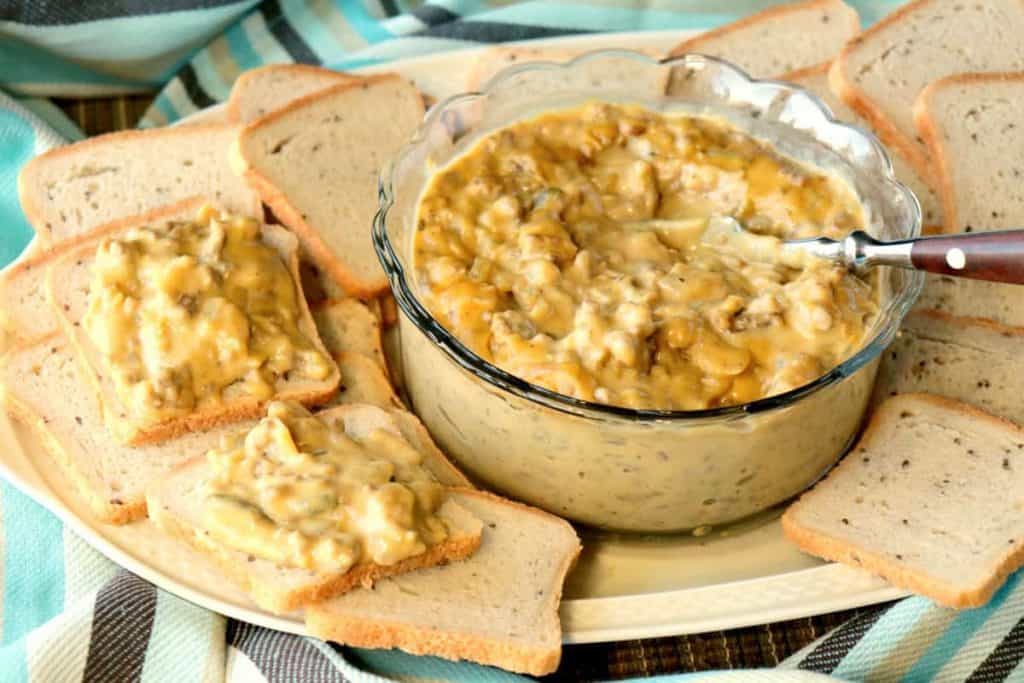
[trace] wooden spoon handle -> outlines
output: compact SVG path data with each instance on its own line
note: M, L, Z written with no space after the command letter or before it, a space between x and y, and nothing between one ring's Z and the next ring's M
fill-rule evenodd
M976 233L967 233L918 239L913 244L910 255L911 261L916 268L933 273L1015 284L1024 284L1024 229Z

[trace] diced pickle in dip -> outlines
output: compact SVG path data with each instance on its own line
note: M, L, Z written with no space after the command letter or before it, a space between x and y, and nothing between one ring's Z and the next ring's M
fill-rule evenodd
M299 293L290 271L277 250L262 241L260 225L255 219L219 215L211 208L203 208L195 221L175 222L159 228L137 228L100 242L93 262L84 329L95 346L122 402L147 422L190 413L196 409L222 400L222 393L228 386L236 385L244 395L266 400L275 394L275 382L282 376L320 380L331 374L330 361L300 328Z
M393 565L447 539L447 526L436 514L443 500L444 489L422 464L422 455L397 434L379 428L357 438L347 433L342 418L313 415L296 402L271 402L267 416L247 433L225 437L219 447L207 453L209 472L202 522L207 531L222 544L284 566L343 573L360 562Z
M849 185L836 176L801 165L723 121L711 118L657 113L634 105L591 103L578 108L549 112L490 133L433 175L420 197L413 246L414 273L429 310L446 328L482 358L534 384L584 400L641 409L696 410L739 404L791 390L815 379L857 351L878 313L878 289L875 277L863 278L823 261L784 264L750 257L746 250L701 239L711 218L730 215L758 234L777 238L840 237L865 225L862 207Z

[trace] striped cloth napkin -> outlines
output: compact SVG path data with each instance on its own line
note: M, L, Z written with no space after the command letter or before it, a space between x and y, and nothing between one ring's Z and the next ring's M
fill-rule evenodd
M513 3L460 0L408 3L397 0L243 0L150 0L146 2L0 3L0 87L22 98L0 97L0 265L11 262L32 235L16 199L16 176L22 164L32 156L81 134L49 103L25 97L91 95L148 91L165 84L142 125L163 125L225 98L239 72L264 63L299 61L348 68L471 45L596 31L709 28L774 3L757 0L655 0L611 3L606 0ZM158 589L106 560L35 502L6 482L0 482L0 683L32 681L303 681L520 681L524 678L484 667L398 653L341 648L223 618ZM718 678L736 681L807 681L827 675L853 681L1024 681L1024 585L1018 572L985 608L959 612L941 608L919 597L871 609L786 660L778 669L660 677L660 681ZM852 1L868 24L900 4L898 0Z

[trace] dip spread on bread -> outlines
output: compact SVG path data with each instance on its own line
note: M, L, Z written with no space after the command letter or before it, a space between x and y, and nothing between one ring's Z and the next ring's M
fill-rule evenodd
M719 119L660 114L634 105L596 103L549 113L492 132L435 174L420 199L413 247L416 275L427 306L443 325L481 357L530 382L579 399L635 408L690 410L732 405L778 394L810 382L857 351L879 308L875 283L830 264L813 260L797 266L751 259L728 243L710 244L700 238L712 216L734 216L756 233L787 239L824 235L836 238L864 226L862 207L851 189L840 179L798 164Z
M376 429L358 439L346 433L343 420L317 417L295 402L272 402L265 417L247 433L225 437L219 447L206 454L210 471L203 520L205 528L222 544L283 565L321 571L344 572L357 563L391 565L421 553L448 537L445 523L435 514L443 501L443 488L423 465L423 456L400 436L385 429Z
M299 328L299 292L290 271L277 250L262 241L259 223L249 218L221 216L211 209L203 209L195 222L176 222L160 228L136 228L100 242L93 265L84 329L99 352L116 391L124 404L133 406L145 420L156 420L189 413L207 404L219 402L226 388L236 386L241 394L263 400L273 397L277 378L325 379L331 372L331 362Z

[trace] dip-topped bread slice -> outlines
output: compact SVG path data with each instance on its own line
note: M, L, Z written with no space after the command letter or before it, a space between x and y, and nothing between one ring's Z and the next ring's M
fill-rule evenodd
M261 216L259 196L231 171L228 161L228 150L241 128L226 124L198 124L187 126L111 133L52 150L31 160L19 173L18 190L23 211L45 245L84 235L100 226L127 216L135 216L189 197L203 195L229 212L250 216Z
M931 84L922 92L915 105L915 119L934 160L943 207L946 232L972 232L1020 228L1024 225L1024 198L1019 190L1024 176L1024 125L1020 120L1020 103L1024 95L1024 73L1009 74L967 74L951 76ZM938 309L956 316L989 318L1008 325L1024 327L1024 306L1021 287L1015 285L930 275L917 307Z
M340 84L360 82L360 77L315 66L302 64L270 64L244 72L234 83L226 106L228 120L238 123L249 123L298 99Z
M310 606L305 610L307 630L313 636L357 647L398 648L414 654L438 656L453 660L467 660L533 675L543 675L556 670L560 659L562 635L558 612L565 577L581 550L576 533L568 523L558 517L478 491L456 491L451 498L484 523L480 549L465 561L381 580L370 590L355 590L337 598Z
M1024 563L1024 429L962 403L926 394L903 394L886 401L873 416L867 430L843 461L822 481L790 507L781 519L786 536L809 554L866 569L897 585L928 597L941 604L959 608L979 606L987 602L1009 574Z
M18 342L28 342L57 332L60 328L56 317L47 301L45 277L48 268L63 255L87 242L95 246L103 236L136 227L142 227L156 223L194 218L198 210L206 203L205 199L192 197L170 205L158 207L139 216L127 217L99 227L80 239L66 240L17 263L6 269L0 275L0 296L3 324Z
M971 71L997 71L1024 70L1024 45L1019 38L1024 32L1024 4L1019 0L987 0L983 2L956 2L952 0L918 0L900 8L853 39L844 48L832 67L831 84L842 100L868 120L886 144L900 149L922 177L931 178L930 159L914 125L913 105L920 92L931 82L952 74Z
M923 231L927 233L943 232L942 208L937 193L918 173L899 149L890 150L890 156L897 179L908 187L918 199L922 210ZM829 73L830 63L823 63L816 66L786 74L782 79L807 89L825 102L839 120L857 124L870 128L870 124L848 106L832 92L829 86Z
M671 50L669 56L696 53L717 57L731 62L755 78L769 78L829 61L838 53L840 46L860 32L859 18L855 10L840 0L807 0L772 7L682 42ZM681 74L674 74L668 85L668 93L673 94L684 90L685 84L677 79Z
M297 240L288 230L204 208L192 222L167 222L105 236L98 245L86 244L63 255L49 270L47 284L49 301L80 356L87 375L101 398L106 426L120 442L135 445L160 441L192 431L257 416L266 402L278 398L316 404L335 394L340 373L322 345L298 282Z
M366 78L360 83L339 85L300 99L252 123L240 133L231 159L234 167L273 210L276 217L298 234L306 255L350 293L361 298L374 297L388 288L371 241L370 232L377 205L377 181L382 168L412 136L424 113L422 97L409 82L394 74Z
M381 578L466 558L475 552L481 541L482 523L443 488L429 463L434 456L413 449L389 414L370 406L342 406L311 416L295 404L274 403L255 429L182 467L147 493L150 518L165 532L188 543L210 557L263 608L279 614L325 600L362 585L369 586Z

